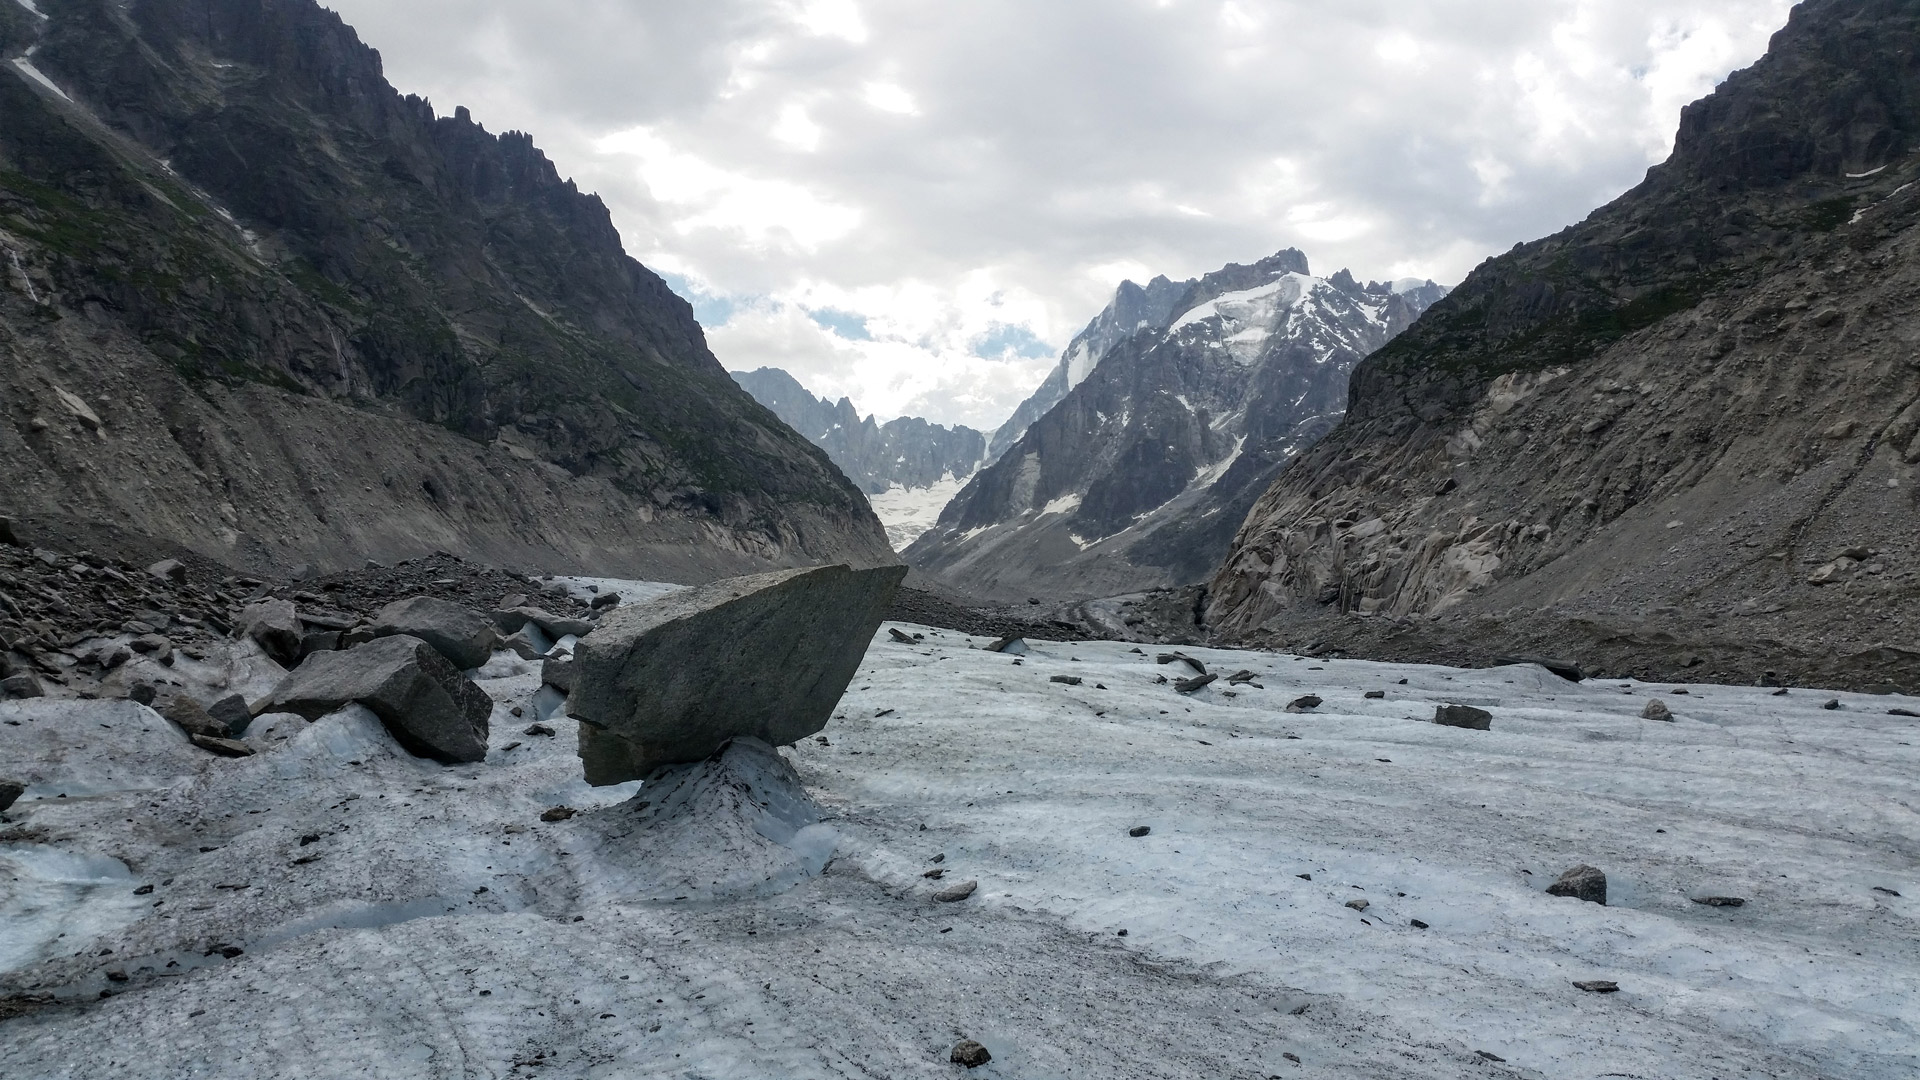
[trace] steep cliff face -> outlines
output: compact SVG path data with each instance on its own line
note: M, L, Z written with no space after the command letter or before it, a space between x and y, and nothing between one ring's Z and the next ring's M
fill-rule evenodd
M830 462L735 386L711 355L688 306L623 251L604 204L565 181L525 134L490 135L461 110L447 118L385 83L377 54L312 0L52 0L0 9L0 253L9 287L0 291L0 353L6 360L0 453L19 465L0 506L17 516L105 521L243 564L343 564L437 547L497 560L689 579L758 566L890 558L877 519Z
M955 590L984 599L1077 599L1200 582L1214 569L1250 506L1284 463L1333 426L1344 404L1347 376L1354 364L1402 330L1445 290L1433 285L1361 285L1344 271L1331 278L1312 277L1304 254L1288 250L1250 266L1232 265L1185 285L1178 300L1154 309L1157 322L1132 317L1161 285L1122 294L1076 343L1093 344L1129 325L1104 352L1085 361L1071 348L1062 366L1075 385L948 504L936 526L906 551L909 563Z
M868 495L881 495L894 488L927 489L947 480L967 478L978 468L985 452L986 436L962 425L949 428L915 417L899 417L879 425L871 415L862 418L851 400L843 397L835 404L815 396L788 373L778 368L765 368L734 374L734 379L760 402L820 449Z
M1194 279L1177 282L1158 275L1145 287L1123 280L1109 306L1072 340L1054 369L1038 388L991 437L987 451L988 461L997 461L1028 429L1089 375L1100 360L1114 345L1142 329L1167 326L1174 307L1197 285Z
M1920 5L1892 0L1812 0L1798 7L1764 59L1685 111L1673 156L1634 190L1567 231L1489 261L1412 329L1355 371L1346 421L1285 471L1252 511L1211 587L1210 621L1226 638L1278 640L1392 636L1351 616L1371 616L1426 637L1476 640L1489 652L1551 646L1610 666L1659 671L1709 663L1740 679L1774 668L1829 678L1920 681L1920 517L1914 464L1920 463L1920 271L1920 155Z

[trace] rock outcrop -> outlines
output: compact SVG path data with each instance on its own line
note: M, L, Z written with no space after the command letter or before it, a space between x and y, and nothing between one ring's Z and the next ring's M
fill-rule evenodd
M435 648L416 638L392 635L342 652L322 652L311 655L274 690L268 710L295 713L314 721L350 703L362 704L376 715L404 748L414 754L451 764L480 762L486 757L492 702L488 695L448 662Z
M588 783L602 786L643 778L658 766L703 760L731 739L747 735L778 747L821 731L863 658L906 567L859 570L836 566L780 572L718 582L614 609L582 643L572 666L567 712L581 723L580 750Z
M0 512L31 522L108 522L258 573L306 562L325 572L442 549L492 563L690 581L782 566L893 561L884 533L860 494L827 459L736 386L709 351L689 306L624 252L605 205L564 178L524 133L490 134L461 107L448 116L386 84L378 55L314 0L79 0L0 7L0 161L0 456L17 464L0 490Z
M1766 57L1684 111L1673 155L1638 186L1578 225L1489 261L1409 331L1356 369L1345 422L1287 469L1253 509L1211 585L1210 624L1224 641L1313 642L1371 655L1475 662L1540 646L1600 668L1758 682L1770 668L1839 685L1920 687L1920 501L1920 364L1908 315L1920 285L1920 70L1911 61L1920 10L1896 0L1809 0L1796 8Z
M1332 427L1344 408L1349 370L1405 327L1446 290L1431 283L1361 284L1345 271L1314 278L1304 254L1289 249L1250 266L1232 265L1194 281L1123 287L1113 304L1075 340L1048 384L1066 386L1060 398L944 508L937 524L904 552L909 563L950 589L985 601L1076 600L1200 583L1216 569L1245 513L1286 463Z

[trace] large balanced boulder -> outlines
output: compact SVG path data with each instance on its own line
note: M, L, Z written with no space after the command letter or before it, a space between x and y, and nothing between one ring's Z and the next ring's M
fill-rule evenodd
M425 596L417 596L386 605L374 617L374 630L377 637L408 636L427 642L462 671L482 667L490 658L499 638L491 622L480 614L455 603Z
M747 735L778 747L820 732L857 669L907 569L903 565L864 570L837 566L779 572L726 580L615 608L579 643L567 711L584 725L579 746L589 784L607 785L640 779L659 766L705 760L730 739Z
M314 721L350 703L360 703L377 715L399 743L411 753L451 764L481 762L487 753L492 700L433 647L418 638L402 635L381 638L344 652L321 652L312 654L275 689L266 711L296 713Z

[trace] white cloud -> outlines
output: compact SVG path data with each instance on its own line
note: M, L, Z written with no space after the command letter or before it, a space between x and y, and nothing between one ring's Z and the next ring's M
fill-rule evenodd
M902 115L917 115L919 111L918 107L912 95L902 87L890 82L871 82L864 87L864 98L868 104L882 111Z
M1680 107L1762 52L1790 0L1445 0L1330 5L1313 0L983 0L937 5L898 0L554 0L536 6L515 0L329 0L378 49L399 88L429 95L443 113L462 103L493 130L530 130L563 171L606 199L633 254L734 300L732 321L709 328L716 355L733 368L781 361L815 389L847 393L868 411L924 410L931 418L992 427L1050 366L1019 351L978 358L977 341L1008 339L1013 325L1059 348L1100 308L1120 278L1184 277L1299 245L1323 272L1347 265L1360 277L1458 279L1488 255L1557 230L1633 184L1669 149ZM852 342L813 321L822 310L870 337Z

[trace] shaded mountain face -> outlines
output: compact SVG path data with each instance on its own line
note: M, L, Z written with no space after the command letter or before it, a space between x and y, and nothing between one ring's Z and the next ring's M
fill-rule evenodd
M1247 510L1283 464L1332 427L1344 405L1348 371L1406 326L1445 291L1435 285L1361 285L1346 273L1316 279L1300 251L1286 251L1250 266L1233 265L1181 286L1177 300L1160 305L1169 285L1161 278L1145 290L1128 284L1070 348L1053 378L1072 387L948 505L936 526L906 551L909 563L955 590L984 599L1084 598L1201 581L1215 568ZM1112 340L1097 357L1088 351Z
M175 541L238 565L342 564L439 548L493 560L690 580L766 566L890 558L878 521L828 459L738 388L711 355L689 307L624 251L604 204L563 179L523 133L487 133L462 110L447 118L385 83L377 54L312 0L55 0L0 8L0 260L6 286L0 289L0 452L17 465L0 494L0 512L98 522Z
M788 373L778 368L764 368L732 376L751 395L820 449L867 494L880 495L892 488L929 488L943 480L969 477L978 467L985 452L986 436L962 425L949 428L915 417L901 417L878 425L871 414L863 419L847 397L834 404L813 395Z
M1915 502L1920 446L1920 232L1920 5L1892 0L1810 0L1796 8L1766 57L1684 112L1673 156L1636 188L1574 227L1489 261L1412 329L1356 370L1346 421L1287 470L1257 504L1212 585L1210 617L1223 637L1391 640L1396 633L1482 642L1488 651L1552 648L1619 670L1672 671L1692 660L1746 680L1773 668L1848 683L1920 684L1920 503Z

